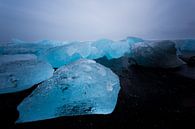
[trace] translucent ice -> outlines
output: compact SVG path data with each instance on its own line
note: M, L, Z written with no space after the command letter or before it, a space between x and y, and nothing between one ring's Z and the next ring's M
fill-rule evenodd
M126 42L119 41L115 42L110 40L104 39L101 40L84 42L75 42L70 44L57 47L49 49L45 51L44 51L38 55L39 59L47 61L54 67L57 68L61 66L65 65L82 58L87 59L96 59L100 58L104 56L108 58L109 59L115 58L119 58L123 56L124 54L129 52L129 44Z
M52 48L44 51L38 55L38 56L40 60L44 60L50 63L54 68L58 68L59 67L70 63L82 58L86 58L90 55L91 51L91 43L89 42L83 42L85 43L79 42L75 42L70 44L57 47Z
M53 75L53 69L50 64L40 61L37 60L35 55L23 54L19 55L4 55L0 56L0 94L3 93L8 93L20 91L29 88L34 85L47 79Z
M143 42L144 40L140 38L134 37L127 37L126 40L129 44L135 44L133 43Z
M92 47L95 47L96 48L98 52L98 53L96 54L100 56L98 58L103 57L103 56L107 57L107 59L119 58L123 56L124 54L129 52L129 44L127 42L119 41L114 41L106 39L100 39L102 40L98 40L92 43ZM91 55L95 56L95 54L93 54L93 50L91 54ZM97 58L91 58L93 59L97 59Z
M0 45L0 54L10 54L8 55L13 54L36 54L43 50L45 50L53 47L60 46L71 43L69 42L64 42L56 41L46 40L31 42L26 42L15 39L10 43L4 44L5 45Z
M47 119L54 118L62 116L83 115L90 114L107 114L111 113L114 109L117 101L118 93L120 89L120 85L118 76L111 71L110 69L103 66L99 64L92 60L82 59L68 65L61 67L55 72L53 77L39 85L28 97L24 99L22 103L18 106L19 116L17 122L21 123L22 122L27 122Z
M142 42L134 44L130 52L130 57L134 59L137 64L140 65L147 67L153 67L168 68L172 68L180 66L185 63L179 59L176 54L176 50L174 42L170 41L144 41L146 42Z
M190 59L191 57L195 57L195 40L193 39L190 39L186 40L178 40L174 42L176 42L176 46L179 57L180 56L184 58L186 58Z
M23 61L34 60L38 59L36 58L38 57L32 54L17 54L15 55L1 55L0 58L0 66L2 64L13 63L19 61Z

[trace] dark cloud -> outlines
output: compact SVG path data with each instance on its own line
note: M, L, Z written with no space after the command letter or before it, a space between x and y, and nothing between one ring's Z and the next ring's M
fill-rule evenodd
M13 38L17 38L30 41L33 40L47 39L66 40L92 40L100 38L121 39L127 36L136 36L148 39L164 39L187 38L195 38L195 15L193 14L195 11L195 0L81 0L27 0L0 0L0 41L8 41Z

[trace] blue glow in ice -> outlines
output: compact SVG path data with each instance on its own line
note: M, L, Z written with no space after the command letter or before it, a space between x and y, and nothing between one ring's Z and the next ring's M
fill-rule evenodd
M24 90L29 88L34 85L47 79L53 75L53 69L50 64L47 63L42 61L38 61L36 56L34 55L24 54L26 55L21 54L23 55L1 55L0 58L0 94L5 93L10 93Z
M82 58L86 58L90 55L91 51L91 43L89 42L83 42L85 43L79 42L75 42L70 44L57 47L52 48L45 51L44 51L38 55L39 59L42 60L48 61L54 68L58 68L59 67L70 63Z
M106 39L102 39L100 40L99 40L95 42L93 42L92 46L96 48L97 48L97 49L99 53L97 54L102 55L99 57L103 57L104 56L108 58L108 59L119 58L123 56L124 54L129 52L129 44L127 42L123 41L114 41Z
M143 42L144 40L140 38L136 37L127 37L126 40L129 44L135 44L133 43Z
M87 59L97 59L105 56L108 60L109 59L119 58L130 52L130 46L135 43L143 41L142 39L134 37L128 37L127 39L119 41L114 41L106 39L97 40L97 41L76 42L65 42L46 40L32 42L28 42L17 40L19 39L14 39L11 43L4 45L0 45L0 54L36 54L40 60L43 60L48 62L55 68L65 65L82 58Z
M1 50L0 54L10 54L8 55L13 54L36 54L42 51L43 50L44 50L58 46L60 46L71 43L72 42L64 42L48 40L37 41L33 42L29 42L21 41L17 39L15 39L11 42L3 45L0 45L0 52Z
M194 56L195 58L195 40L193 39L188 39L186 40L176 40L175 43L176 41L176 46L178 54L179 55L185 58L190 58Z
M129 52L129 45L127 42L119 41L114 41L106 39L102 39L102 40L93 41L83 42L75 42L70 44L48 49L44 51L38 55L39 59L47 61L54 67L57 68L61 66L65 65L82 58L87 59L96 59L100 58L104 56L108 58L108 59L119 58Z
M62 116L82 115L91 114L107 114L111 113L114 109L117 101L118 94L120 89L119 77L115 74L108 68L99 64L92 60L82 59L65 66L61 67L55 71L54 76L41 84L26 98L23 101L17 108L19 112L19 117L17 121L18 123L34 121L54 118Z

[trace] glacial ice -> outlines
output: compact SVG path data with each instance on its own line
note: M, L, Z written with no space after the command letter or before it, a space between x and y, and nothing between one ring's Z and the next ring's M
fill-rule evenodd
M19 123L49 119L58 117L63 116L82 115L93 114L107 114L111 113L114 109L117 101L118 94L120 89L119 77L115 74L108 68L99 64L92 60L81 59L70 64L61 67L55 71L53 77L45 81L38 86L28 97L23 100L17 108L20 114L18 120L15 122Z
M21 41L17 39L13 39L15 40L12 40L12 42L5 44L0 45L0 54L2 55L19 54L37 54L43 50L44 50L58 46L60 46L71 43L72 42L64 42L48 40L37 41L33 42L29 42Z
M5 93L10 93L24 90L32 86L41 82L35 90L17 107L20 114L19 118L16 122L20 123L41 120L54 118L62 116L82 115L93 114L109 114L114 110L120 88L119 78L109 68L120 74L121 69L132 64L131 60L139 65L146 67L165 68L174 68L183 65L176 73L182 76L193 79L195 78L193 69L184 64L184 63L178 56L183 57L194 60L195 54L195 40L180 40L148 41L134 37L127 37L126 39L118 41L114 41L106 39L102 39L95 41L87 41L83 42L79 41L69 42L65 42L45 40L33 42L29 42L21 41L16 39L9 43L0 43L0 94ZM52 65L55 68L60 68L53 73ZM101 64L96 63L95 60Z
M66 65L79 59L97 59L105 57L110 60L113 59L120 58L124 56L128 56L137 62L137 64L142 65L148 67L158 67L167 68L180 66L183 62L179 59L177 57L175 53L175 46L177 49L177 55L187 58L194 57L195 53L195 46L194 44L195 40L184 40L162 41L146 41L140 38L134 37L127 37L126 39L119 41L114 41L106 39L102 39L95 41L87 41L83 42L79 41L69 42L68 41L64 42L57 41L45 40L34 42L26 42L15 39L11 43L7 44L0 45L0 54L15 54L28 53L32 53L37 55L39 60L48 61L54 68L58 68L64 65ZM174 47L173 42L176 42L175 45Z
M153 67L168 68L172 68L180 66L184 64L184 62L178 58L176 52L175 43L172 41L164 40L166 41L146 41L134 44L132 48L131 49L129 56L131 58L139 65L141 65L147 67Z
M24 90L29 88L35 84L39 83L49 78L53 75L53 69L50 64L47 63L42 61L38 61L36 56L35 55L27 54L21 54L16 55L1 55L0 58L0 94L5 93L10 93Z
M90 42L86 42L82 43L79 42L75 42L70 44L57 47L52 48L44 51L38 55L38 57L41 61L42 60L49 62L54 68L58 68L62 66L70 63L82 58L86 58L90 53L91 49L90 48Z
M140 42L144 42L144 40L140 38L136 37L127 37L126 40L129 44L132 44Z
M99 40L95 42L93 42L92 46L96 48L98 50L98 54L102 56L99 56L99 58L104 56L108 58L107 59L119 58L123 56L124 54L129 52L129 44L127 42L121 41L114 41L106 39L103 39ZM96 57L95 59L97 59Z
M87 59L97 59L105 56L108 59L113 59L121 57L130 52L130 46L135 43L143 41L142 39L134 37L129 37L124 40L118 41L114 41L106 39L102 39L95 41L87 41L83 42L75 41L69 42L67 41L65 42L46 40L31 42L29 42L21 41L17 39L14 39L11 43L3 45L0 45L0 53L1 55L10 54L33 54L37 55L40 60L48 61L54 68L57 68L61 66L65 65L82 58Z
M190 39L186 40L176 40L175 43L176 41L177 54L182 57L185 58L190 59L191 57L195 57L195 40L193 39Z
M0 55L0 65L3 64L9 63L13 63L19 61L23 61L34 60L38 59L36 58L38 57L33 54L17 54L15 55Z
M118 58L122 57L124 54L129 52L129 44L126 42L118 41L114 41L116 42L106 39L100 39L102 40L92 41L80 42L76 42L69 44L57 47L51 48L41 52L38 56L40 60L44 60L49 62L54 68L58 68L59 67L70 63L79 59L97 59L105 56L106 57L109 59Z

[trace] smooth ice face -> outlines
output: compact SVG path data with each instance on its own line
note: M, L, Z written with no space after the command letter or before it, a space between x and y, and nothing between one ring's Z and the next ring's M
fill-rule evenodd
M39 61L37 60L35 55L23 54L19 55L4 55L0 56L0 94L5 93L10 93L24 90L29 88L34 85L43 81L49 78L53 75L53 69L50 64L46 63L47 62Z
M58 68L62 66L70 63L82 58L86 58L90 55L91 51L91 43L89 42L80 43L82 42L76 42L66 45L57 47L46 50L39 54L38 57L41 61L42 60L49 62L54 68Z
M147 67L153 67L168 68L172 68L180 66L184 64L184 62L177 57L176 50L174 42L170 41L144 41L146 42L142 42L134 44L130 52L131 52L129 56L139 65L141 65Z
M110 69L103 66L99 64L92 60L82 59L60 68L55 72L53 77L39 85L28 97L24 99L22 103L17 108L19 112L19 117L17 121L18 123L34 121L47 119L54 118L62 116L83 115L90 114L107 114L111 113L114 109L117 101L118 94L120 89L120 85L118 76L111 71Z
M40 60L44 60L49 62L53 67L57 68L75 61L79 59L97 59L105 56L106 57L109 59L118 58L122 57L124 54L129 52L129 45L127 42L123 42L121 41L115 42L110 40L104 39L102 39L102 40L86 42L75 42L70 44L52 48L46 50L41 52L38 56Z
M99 57L99 58L104 56L108 58L107 59L119 58L123 56L124 55L129 52L129 44L127 42L121 41L114 41L106 39L103 39L93 42L92 46L95 47L98 51L97 55L102 55L100 56ZM95 55L94 53L93 55ZM95 59L97 59L96 57Z

